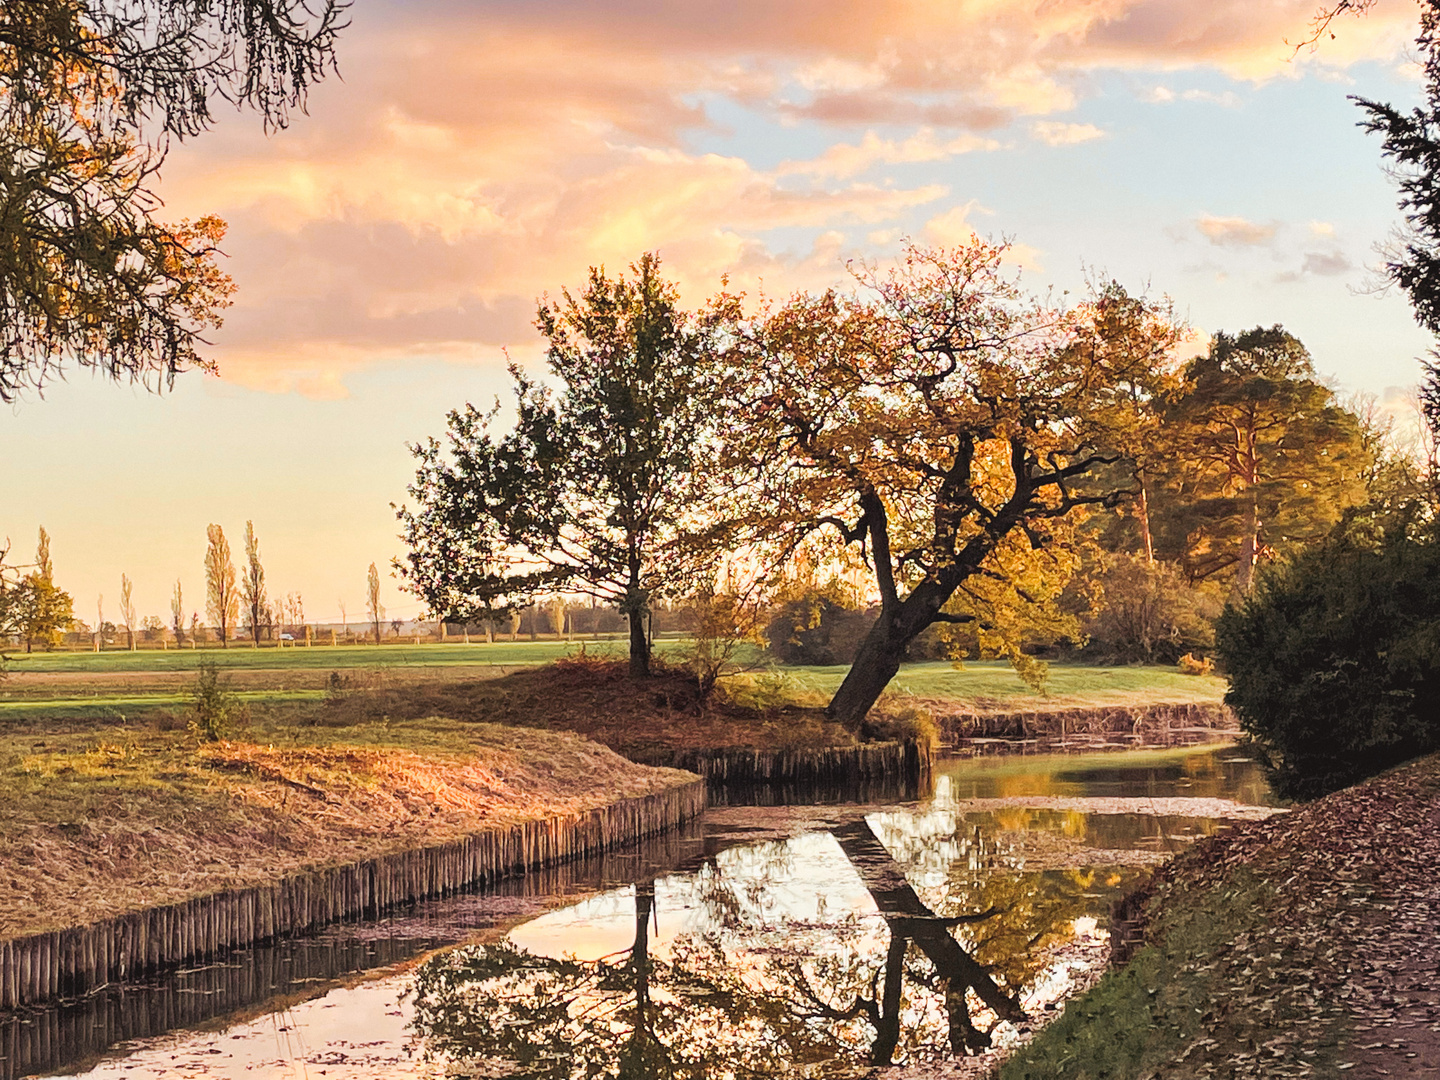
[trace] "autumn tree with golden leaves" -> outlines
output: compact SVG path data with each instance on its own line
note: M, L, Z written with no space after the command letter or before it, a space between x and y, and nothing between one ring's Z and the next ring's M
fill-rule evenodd
M1070 525L1086 507L1115 505L1135 491L1134 469L1119 469L1136 426L1136 387L1152 380L1155 350L1090 347L1108 331L1095 304L1065 311L1025 295L1005 262L1007 246L978 240L950 250L911 247L893 270L857 269L858 293L803 294L734 323L726 374L727 468L752 491L743 539L783 555L822 534L859 549L873 571L881 611L827 712L855 731L899 668L908 644L937 622L1001 634L1017 610L1046 608L1073 558ZM1017 641L1003 649L1023 665ZM1154 305L1147 314L1166 319L1164 306Z

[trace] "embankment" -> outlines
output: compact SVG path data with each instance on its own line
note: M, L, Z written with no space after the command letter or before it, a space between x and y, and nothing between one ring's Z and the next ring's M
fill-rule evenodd
M842 746L765 749L741 747L693 748L660 748L628 755L642 764L680 769L703 776L713 789L754 785L826 785L889 782L918 782L932 771L934 755L928 743L909 740Z
M1003 1080L1054 1080L1086 1076L1128 1080L1150 1077L1440 1076L1440 1035L1437 1031L1440 899L1440 757L1430 756L1263 822L1248 823L1204 841L1158 870L1147 886L1117 909L1116 962L1094 990L1068 1004L1062 1016L1004 1064Z
M1164 745L1192 734L1220 736L1239 734L1239 721L1227 706L1217 703L1163 703L1013 710L970 710L954 702L926 701L940 727L942 743L953 746L969 738L1042 738L1076 736L1118 736L1149 744Z
M225 890L171 904L136 911L80 927L42 933L0 942L0 1009L62 997L87 994L103 984L210 957L219 952L308 931L344 918L376 915L395 906L447 894L532 867L541 867L611 848L676 827L705 809L704 782L690 779L657 793L622 800L578 814L559 815L489 830L447 842L346 864L289 874L270 884Z

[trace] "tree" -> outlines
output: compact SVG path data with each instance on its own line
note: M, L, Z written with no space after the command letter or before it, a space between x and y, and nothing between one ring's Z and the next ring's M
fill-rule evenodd
M1163 542L1168 557L1180 559L1193 583L1233 569L1231 599L1250 594L1256 566L1266 552L1288 553L1326 536L1346 507L1365 501L1363 478L1370 464L1359 421L1317 377L1305 346L1279 326L1255 328L1237 335L1217 333L1206 356L1190 361L1166 411L1164 439L1168 452L1163 482L1168 489Z
M1118 424L1114 433L1116 448L1124 452L1124 459L1115 466L1123 484L1128 473L1134 472L1134 495L1124 503L1139 532L1139 547L1148 563L1156 560L1150 509L1156 475L1170 453L1162 437L1164 401L1180 382L1174 351L1187 335L1186 327L1178 321L1168 297L1156 303L1141 297L1131 297L1123 286L1113 280L1091 288L1092 295L1082 306L1084 317L1071 349L1090 352L1117 374L1117 392L1129 400L1123 415L1127 423Z
M209 126L214 97L257 108L268 124L281 125L332 61L334 37L343 24L344 0L327 0L312 17L302 0L132 0L121 5L92 0L8 0L0 9L0 169L6 177L0 246L0 400L13 401L25 388L39 388L69 363L93 367L112 377L164 384L186 367L211 367L196 351L228 300L232 283L214 264L224 224L214 217L172 226L158 221L154 183L169 136L190 136Z
M247 520L245 536L246 566L241 578L240 593L248 620L248 627L254 647L258 648L262 627L268 623L268 610L264 571L260 561L258 542L253 529L253 522Z
M380 591L380 581L376 564L372 562L369 567L367 582L367 613L370 621L376 646L381 645L381 623L384 617L384 608L379 599Z
M53 567L50 556L50 539L43 526L39 529L34 567L18 581L12 600L18 619L19 630L25 641L26 653L31 652L34 642L40 642L49 648L59 643L61 633L73 622L73 600L69 594L55 586L53 579Z
M207 528L208 544L205 559L207 594L207 616L217 632L222 648L228 648L228 640L239 615L240 598L236 583L236 572L231 556L230 547L221 527L211 523Z
M132 588L133 584L129 578L122 573L120 600L120 612L127 634L127 643L129 651L135 651L135 642L134 629L136 622L136 613L132 597Z
M1436 611L1440 609L1440 546L1428 530L1414 536L1403 521L1377 538L1367 529L1341 529L1326 543L1266 571L1252 598L1222 614L1217 627L1217 648L1231 682L1226 698L1262 752L1278 792L1289 797L1313 797L1352 783L1412 757L1440 749L1440 717L1435 706L1440 687L1440 636L1436 632Z
M518 419L504 435L493 430L498 409L484 414L472 405L450 413L445 445L432 438L411 448L420 465L408 491L418 509L398 508L409 555L396 564L414 592L439 616L471 623L484 611L524 606L540 591L584 593L616 605L629 621L631 674L648 674L651 653L644 622L654 599L686 593L695 576L695 563L682 541L713 413L703 371L706 337L701 322L678 307L676 288L660 276L659 258L648 253L631 267L631 276L613 278L593 267L584 293L539 305L537 326L549 341L547 360L556 391L541 386L512 365Z
M1003 264L1007 248L977 239L955 250L908 249L901 264L885 276L865 267L856 272L866 295L803 295L737 325L728 376L726 463L758 492L745 523L750 542L791 552L824 530L845 545L857 544L873 568L881 609L827 713L855 731L895 673L910 643L932 624L974 624L985 632L1003 631L1010 607L1051 605L1071 563L1068 519L1083 506L1115 505L1132 490L1133 476L1102 478L1100 469L1122 461L1121 439L1133 426L1133 385L1152 358L1118 350L1073 347L1101 331L1087 313L1055 311L1024 297ZM1023 668L1017 641L1005 650Z
M171 599L172 629L178 646L183 645L184 633L183 599L181 581L177 577Z

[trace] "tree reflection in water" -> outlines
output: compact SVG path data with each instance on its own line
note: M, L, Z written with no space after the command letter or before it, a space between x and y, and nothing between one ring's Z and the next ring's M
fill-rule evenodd
M746 849L752 861L741 876L722 873L712 860L696 875L706 930L681 935L652 951L651 926L656 915L654 878L636 884L633 945L595 961L535 955L510 943L462 948L438 956L419 969L414 989L414 1028L428 1056L453 1063L457 1075L567 1080L604 1076L641 1080L842 1076L866 1064L977 1052L989 1046L994 1023L1024 1019L1017 995L1037 966L1028 949L1080 913L1074 888L1067 903L1035 903L1033 875L990 873L950 880L940 912L925 903L865 819L829 830L875 904L876 914L810 922L775 919L762 902L765 886L783 872L786 844L758 844ZM1023 955L998 956L1000 944Z

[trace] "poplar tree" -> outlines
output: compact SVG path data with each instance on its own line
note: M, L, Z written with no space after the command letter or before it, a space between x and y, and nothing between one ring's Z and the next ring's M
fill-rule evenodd
M229 545L220 525L211 523L207 528L208 544L205 559L207 594L207 616L212 626L216 628L222 647L227 649L230 634L239 616L240 597L236 582L236 572Z
M241 595L249 623L249 629L254 647L258 648L261 628L268 620L267 596L264 571L260 559L258 544L253 528L253 522L247 519L245 535L246 566L241 579Z

